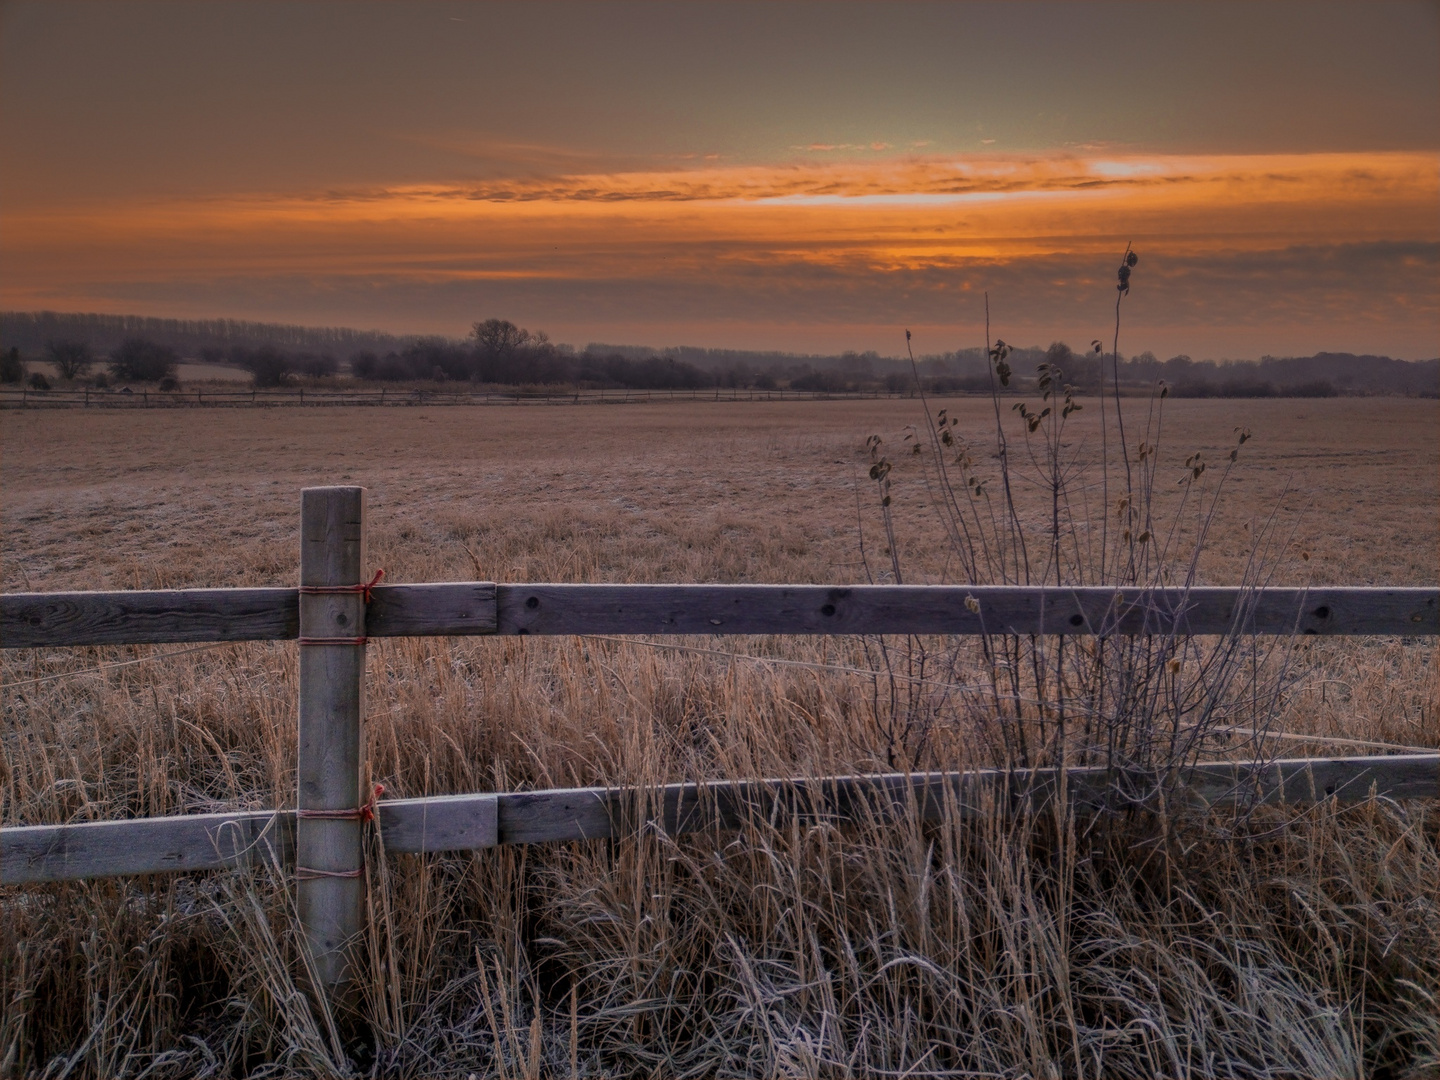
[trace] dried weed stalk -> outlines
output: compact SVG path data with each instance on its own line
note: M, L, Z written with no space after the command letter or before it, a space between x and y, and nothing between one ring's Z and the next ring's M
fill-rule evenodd
M1206 639L1186 632L1183 613L1227 483L1251 432L1237 425L1229 458L1213 471L1200 453L1191 454L1178 480L1182 497L1163 514L1157 507L1161 450L1167 389L1161 382L1151 389L1138 442L1127 442L1126 404L1117 379L1121 306L1139 258L1128 247L1119 266L1109 388L1102 342L1091 343L1100 365L1100 454L1067 427L1084 405L1058 365L1043 362L1034 381L1039 402L1002 400L1016 376L1008 361L1012 349L1000 338L989 346L993 427L987 437L968 437L947 409L933 410L915 370L926 423L906 434L900 460L917 462L927 498L944 530L949 558L943 580L968 584L1067 587L1110 586L1117 599L1082 635L1046 636L991 624L977 643L910 639L898 650L882 641L874 646L888 685L879 709L881 733L891 767L943 767L938 729L964 730L990 748L991 761L1008 767L1100 764L1127 771L1128 784L1115 790L1118 803L1149 802L1183 768L1207 754L1259 753L1294 680L1291 639L1261 639L1247 633L1255 589L1266 583L1284 546L1273 514L1256 534L1238 582L1243 594L1227 633ZM878 434L867 441L889 558L888 579L903 580L893 505L892 475L896 468ZM1120 620L1133 621L1139 612L1148 633L1116 634ZM1162 606L1153 590L1180 589L1178 605ZM988 613L972 598L983 624ZM1020 430L1007 432L1007 413ZM991 341L987 296L986 341Z

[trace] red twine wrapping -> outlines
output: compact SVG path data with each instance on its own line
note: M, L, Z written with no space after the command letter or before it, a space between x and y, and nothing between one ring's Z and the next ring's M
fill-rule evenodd
M363 868L357 868L351 871L331 871L321 870L300 866L296 866L295 871L296 880L312 880L324 878L360 878L363 873Z
M305 595L332 595L358 593L362 594L364 601L367 605L372 601L372 589L384 578L385 572L381 567L368 583L348 585L314 586L300 585L299 593Z
M366 823L375 822L377 800L385 791L385 785L376 783L367 802L358 807L331 810L319 809L296 809L296 818L312 820L351 820ZM363 874L363 867L345 871L323 870L297 865L295 869L296 880L312 880L326 878L360 878Z
M373 600L373 588L384 578L385 572L381 567L368 583L348 585L316 586L300 586L298 590L301 595L339 595L360 593L367 607ZM352 637L302 637L297 640L300 645L341 645L354 646L363 645L369 640L366 636Z
M296 813L298 818L313 820L353 820L366 823L375 821L375 810L377 799L385 792L385 786L380 783L375 783L370 799L359 807L329 810L325 809L297 809Z

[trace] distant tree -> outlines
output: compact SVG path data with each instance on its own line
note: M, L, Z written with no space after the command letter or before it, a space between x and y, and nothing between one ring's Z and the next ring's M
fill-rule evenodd
M883 382L886 391L890 393L905 393L913 390L915 386L915 379L913 374L894 372L886 375Z
M536 362L552 359L551 350L528 348L533 343L530 332L506 320L491 319L474 324L472 335L476 341L474 375L478 381L511 384L535 383L563 381L552 377L554 373L543 369L544 365Z
M93 357L88 342L76 341L52 341L47 345L46 356L54 366L60 378L69 381L87 373L93 364Z
M475 355L473 350L440 338L427 338L406 348L401 355L409 371L409 379L435 379L437 371L441 373L437 381L470 379L475 367Z
M531 341L532 334L507 320L493 318L474 324L472 335L476 340L477 347L484 353L499 356L508 355Z
M232 350L232 359L252 374L255 387L271 387L283 385L295 368L295 359L288 354L272 346L263 346L257 349L240 349Z
M118 379L155 382L175 374L179 358L173 349L143 338L132 337L126 339L110 356L110 368L112 375Z
M0 354L0 383L18 383L23 380L25 373L24 365L20 358L18 347L13 347Z
M833 371L819 371L811 370L792 378L790 382L790 388L796 390L831 393L849 392L855 389L854 383L846 379L841 373Z
M1044 362L1059 370L1061 382L1079 386L1085 383L1090 372L1085 369L1085 364L1073 352L1070 346L1062 341L1054 341L1045 352Z
M381 381L394 382L402 382L417 378L410 365L402 355L392 351L380 359L373 373L373 377Z
M380 359L373 351L361 351L352 355L350 362L350 370L353 377L359 379L369 379L373 378Z
M316 378L328 377L337 374L339 367L338 362L333 356L326 354L304 353L296 358L295 365L300 373L309 377Z

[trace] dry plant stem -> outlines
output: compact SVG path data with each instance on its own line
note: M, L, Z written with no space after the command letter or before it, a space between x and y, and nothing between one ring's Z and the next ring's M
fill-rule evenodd
M1117 290L1115 313L1115 323L1111 354L1112 364L1112 386L1115 400L1117 431L1126 472L1126 489L1127 500L1133 493L1134 489L1128 447L1125 436L1119 381L1118 362L1118 338L1120 330L1120 310L1121 302L1128 293L1128 289ZM1127 244L1126 252L1122 258L1122 266L1127 265L1131 252L1131 245ZM1127 526L1133 522L1131 506L1127 501ZM1134 573L1133 558L1134 549L1131 545L1130 552L1132 577Z

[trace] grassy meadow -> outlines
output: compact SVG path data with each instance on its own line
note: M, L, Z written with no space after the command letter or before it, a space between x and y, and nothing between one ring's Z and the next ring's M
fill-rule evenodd
M756 820L742 834L587 843L371 860L371 922L352 1016L326 1017L293 974L296 944L287 883L258 871L0 889L0 1076L1070 1076L1433 1077L1440 1071L1440 818L1434 802L1376 803L1173 822L1128 814L1092 827L1059 817L845 828ZM14 412L0 413L0 574L5 592L294 584L302 486L351 483L369 487L370 561L393 581L933 582L963 580L945 521L917 400L643 406ZM511 638L377 641L368 646L368 767L390 796L888 770L896 764L943 769L995 763L995 743L970 712L937 710L922 740L896 739L895 682L867 675L930 648L921 684L986 677L978 647L847 639L735 638L637 641ZM1440 576L1440 411L1432 400L1168 400L1154 471L1154 516L1198 583L1433 585ZM168 646L5 651L0 826L294 805L296 648L287 642L190 649ZM1440 747L1440 684L1433 638L1296 641L1255 661L1279 674L1262 752L1294 756ZM1087 401L1062 439L1077 508L1069 534L1093 537L1114 501L1099 482L1100 408ZM1050 499L1014 414L1006 413L1018 531L1043 534ZM944 401L982 476L997 474L991 401ZM865 440L874 434L892 462L888 524ZM1209 510L1238 428L1252 432ZM1178 482L1196 451L1212 466L1190 486ZM1148 401L1131 400L1125 422L1143 427Z

